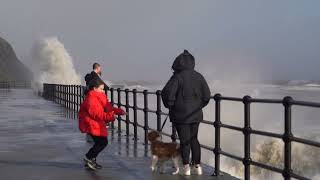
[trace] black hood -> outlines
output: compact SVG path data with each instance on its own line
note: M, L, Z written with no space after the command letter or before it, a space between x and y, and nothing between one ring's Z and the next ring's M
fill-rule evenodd
M190 70L195 68L195 60L192 54L190 54L187 50L183 50L185 51L177 57L176 58L172 66L172 69L177 72L179 72L185 70Z

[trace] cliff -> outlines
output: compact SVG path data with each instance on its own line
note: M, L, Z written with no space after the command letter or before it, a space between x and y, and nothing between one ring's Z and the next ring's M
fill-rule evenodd
M10 44L7 41L0 37L0 81L31 81L32 79L32 72L18 59L14 50Z

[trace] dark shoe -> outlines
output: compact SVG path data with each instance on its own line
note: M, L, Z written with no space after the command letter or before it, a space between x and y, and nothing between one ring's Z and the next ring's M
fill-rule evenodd
M96 170L97 169L102 169L102 166L96 162L96 159L95 158L91 160L95 163Z
M87 167L92 170L97 170L97 168L94 161L91 159L91 160L86 157L83 159L85 163L85 167Z

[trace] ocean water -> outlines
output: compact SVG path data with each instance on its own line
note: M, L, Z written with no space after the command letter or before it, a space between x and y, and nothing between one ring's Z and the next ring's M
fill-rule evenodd
M290 96L297 100L320 102L320 84L306 81L293 81L286 84L279 85L271 84L253 84L235 83L229 84L217 81L210 84L212 94L219 93L224 96L239 97L249 95L255 98L272 98L281 99L286 96ZM253 129L260 130L282 134L284 131L284 108L282 104L251 104L251 125ZM284 144L281 139L271 138L255 135L251 135L251 155L253 160L281 168L283 168L284 150ZM292 131L295 136L303 138L315 140L320 142L320 108L311 108L294 106L292 109ZM292 148L292 167L295 173L314 179L320 179L320 149L298 143L293 143ZM244 125L244 108L242 102L231 102L223 101L221 105L221 119L223 123L243 127ZM243 157L244 151L244 138L242 133L222 128L221 133L221 148L225 151ZM221 164L222 170L242 178L244 169L242 163L222 156ZM200 143L214 147L214 127L209 125L201 124L199 134ZM252 166L251 171L254 179L281 179L283 175ZM153 85L146 86L137 84L133 86L126 86L126 88L133 89L155 91L162 88L164 84ZM214 121L214 100L204 109L204 119L210 121ZM202 159L203 163L214 166L214 156L212 152L206 150L202 150ZM156 95L149 95L149 109L156 110ZM156 129L156 115L149 113L149 126ZM143 108L143 97L140 93L138 96L138 106ZM138 122L143 126L143 112L138 112ZM170 133L171 131L171 123L167 122L164 131ZM134 115L130 110L130 120ZM132 98L130 95L130 103L132 106ZM163 106L163 111L168 112ZM121 102L125 103L124 97ZM141 136L144 131L140 130ZM118 102L116 96L114 101ZM163 115L162 121L166 118Z

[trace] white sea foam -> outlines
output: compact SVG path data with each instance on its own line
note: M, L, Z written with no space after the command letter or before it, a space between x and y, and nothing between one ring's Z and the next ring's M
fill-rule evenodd
M34 63L34 65L32 69L35 75L35 88L41 91L43 83L69 84L81 84L80 78L76 71L74 67L72 58L67 51L64 46L57 38L53 37L54 38L46 38L37 42L33 47L32 52L32 56Z

